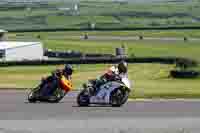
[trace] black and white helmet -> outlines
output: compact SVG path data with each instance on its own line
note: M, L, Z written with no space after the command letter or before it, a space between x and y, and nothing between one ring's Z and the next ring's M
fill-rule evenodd
M73 69L72 65L68 64L66 64L64 70L64 72L68 75L72 75L73 71Z
M118 65L118 69L119 73L127 73L128 68L128 64L124 61L121 61Z

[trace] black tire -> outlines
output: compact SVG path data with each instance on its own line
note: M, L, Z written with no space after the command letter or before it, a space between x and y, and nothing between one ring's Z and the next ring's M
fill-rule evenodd
M47 102L52 103L59 103L62 98L58 98L55 96L51 97L49 97L47 101Z
M30 103L34 103L38 101L39 101L38 96L40 92L40 90L39 86L31 90L28 94L28 100Z
M28 100L30 103L34 103L38 101L37 100L35 96L34 97L34 92L32 90L28 95Z
M114 107L120 107L127 102L129 94L129 91L127 90L121 89L123 88L117 88L119 89L115 89L111 94L110 99L110 104Z
M78 106L85 107L89 106L89 98L88 91L85 89L83 90L78 94L77 98L77 102Z
M63 99L66 94L67 93L62 92L61 89L59 89L60 91L59 90L55 96L54 95L51 101L49 102L54 103L58 103Z
M63 98L66 94L67 93L61 92L63 91L59 88L58 87L56 94L55 95L50 97L49 100L50 103L59 103Z
M38 101L35 99L28 99L29 103L36 103Z
M60 91L57 91L57 93L51 96L42 96L38 97L38 101L42 102L53 103L59 103L63 98L66 94L65 92L65 94L63 93L62 95Z
M128 100L129 95L129 91L126 90L124 96L124 97L121 102L121 105L124 105Z

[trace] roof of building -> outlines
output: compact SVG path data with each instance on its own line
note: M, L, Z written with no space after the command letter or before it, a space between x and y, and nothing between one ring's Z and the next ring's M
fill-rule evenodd
M3 41L1 42L0 40L0 50L5 49L10 49L14 48L27 46L29 45L42 44L39 42L22 42L8 41Z
M6 33L8 31L1 29L0 28L0 33Z

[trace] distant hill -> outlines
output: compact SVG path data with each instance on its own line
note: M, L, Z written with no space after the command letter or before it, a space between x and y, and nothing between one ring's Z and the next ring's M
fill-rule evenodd
M49 2L47 1L54 2L59 2L63 1L61 2L66 1L67 2L71 1L75 2L80 1L122 1L137 2L155 2L162 1L160 2L171 1L175 1L179 2L180 1L180 2L185 1L191 1L193 0L1 0L0 2Z
M82 29L95 28L107 28L112 29L121 28L128 29L126 28L147 27L200 27L200 0L32 0L34 4L30 3L31 0L4 0L5 5L0 3L0 29L14 30L17 29L57 29L61 28L70 29ZM8 1L7 5L5 1ZM26 5L26 1L29 2ZM0 0L1 3L3 0ZM13 3L16 2L17 4Z

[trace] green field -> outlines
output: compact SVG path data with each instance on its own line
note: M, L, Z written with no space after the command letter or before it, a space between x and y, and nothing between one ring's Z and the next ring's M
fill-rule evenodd
M167 41L161 40L125 40L103 40L99 41L95 40L86 40L80 39L82 36L82 39L85 32L56 32L21 33L9 33L8 38L12 40L24 40L28 41L32 40L44 42L44 47L49 49L56 50L62 50L60 51L68 50L72 50L79 51L85 53L100 53L115 54L115 48L119 47L123 44L125 45L128 56L144 57L148 56L149 57L168 57L172 56L179 57L184 57L194 59L200 61L199 57L200 55L199 51L200 47L200 41L190 41L190 38L200 38L200 30L191 30L179 31L171 30L163 31L165 30L160 31L156 31L115 31L101 32L97 31L87 32L89 36L98 36L100 37L105 36L109 37L110 36L128 37L132 36L134 37L142 34L145 37L161 37L183 38L184 36L188 37L189 41L185 42L182 40L173 41L171 40ZM39 41L37 38L39 34L41 38Z
M86 32L89 36L111 36L130 37L140 36L149 37L166 37L179 38L188 37L189 39L192 38L200 38L200 30L142 30L140 31L75 31L57 32L41 32L23 33L9 33L8 35L10 39L16 39L20 37L23 37L23 39L31 38L33 39L37 37L39 35L44 39L52 39L50 38L57 39L67 39L72 38L73 40L73 36L82 37L83 37Z
M175 98L179 97L192 98L196 98L200 96L200 92L199 87L200 78L194 79L174 79L169 76L169 71L175 67L172 65L148 64L129 64L129 77L133 86L133 90L131 95L132 97L143 98L160 98L158 97L165 98ZM60 66L41 66L37 67L12 67L0 68L1 77L0 78L0 87L3 88L28 88L36 86L39 82L42 76L47 76L51 71ZM73 75L73 85L76 90L81 88L81 84L85 82L89 79L92 79L97 77L104 73L105 71L110 65L106 64L99 65L74 65L75 71Z
M181 57L185 57L193 59L200 61L199 58L200 55L199 50L200 48L199 41L190 41L186 42L182 41L160 41L138 40L128 41L106 40L99 41L91 40L82 40L78 38L73 38L73 36L80 36L84 34L84 32L42 32L38 33L9 33L8 37L12 39L27 38L35 38L39 35L41 36L41 40L44 44L45 48L56 50L73 50L80 51L86 53L110 53L115 54L115 48L120 47L123 43L126 47L126 49L129 56L133 55L137 57L167 57L172 56ZM134 86L134 90L131 95L132 97L147 98L155 97L170 98L182 97L189 98L200 98L199 84L200 78L194 79L174 79L169 76L169 71L174 69L174 65L148 64L129 64L129 76ZM42 76L46 76L58 66L26 66L24 67L1 67L0 70L1 75L0 80L0 88L28 88L36 86L39 82ZM74 89L80 88L81 84L85 82L89 79L94 78L102 74L109 65L107 64L102 64L100 65L74 65L75 71L73 78ZM180 31L140 31L143 35L147 36L154 37L158 35L161 37L165 37L172 34L174 37L181 37L182 35L186 35L192 37L199 37L199 31L190 31L186 32ZM136 31L132 32L124 31L122 32L88 32L89 35L102 36L133 36L139 34ZM200 71L200 67L194 68Z
M133 55L137 57L150 57L167 57L172 56L181 57L185 57L194 59L199 60L199 51L200 47L199 42L192 42L188 43L180 42L168 42L150 41L152 42L146 41L122 41L124 42L116 41L103 41L99 42L93 41L76 41L72 40L68 41L62 40L64 41L51 41L45 40L47 41L44 41L45 46L51 49L62 50L66 49L67 50L80 50L81 52L90 53L110 53L114 54L115 52L115 48L119 47L122 45L120 44L125 44L128 55L131 56Z
M33 6L29 5L23 5L19 6L11 5L0 5L0 28L5 29L11 30L22 29L30 29L53 28L73 28L77 29L82 28L90 28L90 24L94 23L97 28L123 28L146 27L158 27L175 26L179 27L188 26L200 26L200 17L199 13L200 9L200 2L197 0L193 0L185 2L167 1L157 2L137 3L129 1L130 2L123 2L101 1L80 1L78 4L79 9L75 12L74 7L75 3L70 1L66 2L51 2L51 1L44 6L44 5L37 4Z

